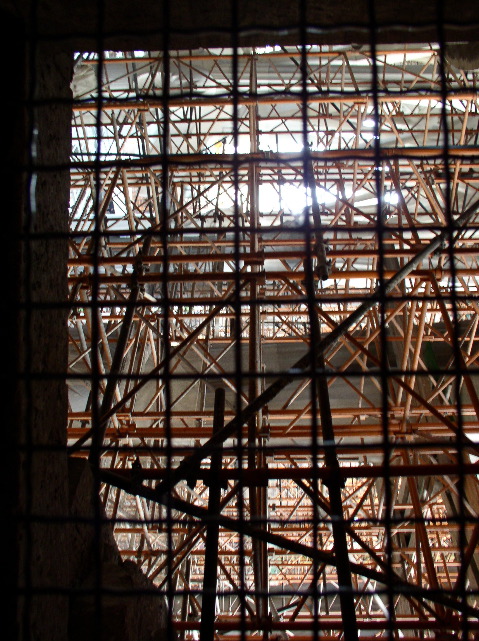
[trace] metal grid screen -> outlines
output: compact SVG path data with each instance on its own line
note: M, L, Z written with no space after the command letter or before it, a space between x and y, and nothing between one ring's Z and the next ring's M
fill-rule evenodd
M36 456L50 456L51 465L66 466L63 446L68 446L68 511L38 513L34 500L25 502L27 542L37 538L38 523L55 523L54 537L67 537L69 579L36 582L33 553L22 556L20 588L26 602L22 620L27 630L38 594L59 594L68 613L69 639L200 639L476 639L479 630L478 359L478 112L476 63L461 61L455 47L446 47L440 21L434 42L380 44L372 10L361 45L325 43L309 26L303 4L289 34L245 36L234 16L226 45L216 47L215 34L204 34L201 48L172 49L168 36L168 7L164 12L163 44L156 50L106 50L100 33L96 53L77 50L73 56L69 226L36 228L37 189L58 179L54 171L41 165L42 150L30 145L30 198L24 236L27 386L25 460L30 469L27 488L34 493ZM49 381L67 380L68 390L67 443L38 444L35 435L37 380L48 388ZM68 369L34 363L31 355L43 339L55 350L58 338L35 318L68 307ZM39 298L32 284L51 268L68 280L68 295ZM46 101L37 101L43 76L38 72L29 102L34 120ZM52 399L46 413L62 414Z

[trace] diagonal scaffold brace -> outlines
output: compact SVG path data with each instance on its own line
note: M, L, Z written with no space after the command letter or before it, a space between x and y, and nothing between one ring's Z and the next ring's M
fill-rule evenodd
M241 426L246 425L250 418L269 403L288 385L300 374L306 374L311 368L311 349L286 372L269 385L259 396L240 411L237 415L200 447L196 448L192 454L186 457L182 461L157 488L158 496L167 493L179 482L188 477L190 471L198 468L202 460L211 455L219 444L230 438L234 437ZM324 354L340 340L342 336L360 321L366 313L379 303L382 298L390 293L415 269L426 259L446 243L450 235L462 231L479 210L479 201L476 201L460 216L454 221L453 230L446 228L412 258L391 278L375 289L373 293L346 318L314 345L312 345L313 355L317 360L319 354Z

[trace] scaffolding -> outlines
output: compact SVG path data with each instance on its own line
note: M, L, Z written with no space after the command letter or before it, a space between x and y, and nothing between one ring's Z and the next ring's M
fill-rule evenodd
M101 502L113 526L122 557L133 559L168 596L173 628L181 639L320 638L474 639L479 629L478 379L478 134L477 72L454 68L439 45L273 45L261 47L75 54L68 280L72 310L69 320L69 448L73 457L88 457L102 479Z

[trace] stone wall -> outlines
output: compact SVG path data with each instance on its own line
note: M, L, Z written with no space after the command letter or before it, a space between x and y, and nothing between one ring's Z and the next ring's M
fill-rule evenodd
M22 614L24 638L29 632L32 639L58 641L66 638L68 618L68 599L60 590L68 588L69 540L65 520L68 516L68 480L66 442L67 391L65 377L67 365L67 295L66 276L67 244L65 235L68 230L70 132L71 127L70 84L72 69L72 55L42 43L31 52L34 63L27 68L26 108L27 130L33 136L32 153L27 159L26 194L23 222L21 296L24 307L20 320L23 377L21 381L22 427L20 434L23 447L20 482L22 523L19 531L20 557L20 586L31 591Z
M59 588L66 585L65 565L68 560L65 518L68 514L67 493L66 421L67 397L65 380L67 349L66 271L67 246L65 238L46 239L44 233L66 232L68 223L69 177L67 169L70 149L70 123L69 86L72 65L70 52L42 44L33 48L25 35L27 27L15 14L1 9L1 46L6 91L1 100L3 165L1 174L2 244L1 260L4 291L2 298L2 403L5 434L2 471L2 494L5 498L6 527L2 528L6 566L2 575L11 601L7 603L4 629L9 639L65 639L67 628L67 601ZM35 169L33 163L41 165L42 169ZM36 149L37 157L28 152Z
M72 521L69 530L70 569L71 590L69 602L69 641L82 641L96 638L97 628L101 627L101 641L161 641L165 639L167 610L165 601L150 580L145 576L134 562L122 560L114 539L112 526L106 521L100 522L94 518L95 513L94 480L89 464L83 459L71 459L69 463L69 513ZM101 598L99 601L97 587L101 584ZM100 610L102 619L97 618Z
M192 48L200 46L231 46L231 32L233 27L240 29L241 46L280 43L298 43L302 11L310 28L309 41L335 44L368 43L371 37L371 11L374 12L378 41L383 42L422 42L437 41L439 36L437 26L441 20L445 26L445 38L452 42L478 40L479 4L473 0L421 0L403 0L399 2L380 0L345 0L340 3L333 0L307 0L301 1L279 0L273 3L268 0L210 0L206 3L195 0L144 0L138 3L115 0L70 0L68 4L68 16L65 15L65 5L57 0L42 0L36 7L40 32L46 36L62 36L64 47L73 50L117 49L122 50L142 49L159 50L164 46L165 24L169 47L174 48ZM32 4L30 0L20 0L16 4L26 17L31 12ZM12 4L14 0L1 0L5 4Z

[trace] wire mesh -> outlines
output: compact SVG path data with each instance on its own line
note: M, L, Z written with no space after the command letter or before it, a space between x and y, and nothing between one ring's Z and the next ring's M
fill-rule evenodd
M234 2L228 46L219 46L213 32L195 38L209 46L173 49L170 36L170 4L164 3L162 43L157 50L110 50L102 28L105 7L100 5L96 50L74 52L71 106L62 88L52 95L33 76L28 101L32 125L29 164L30 199L22 239L24 246L25 420L21 449L27 477L21 519L27 550L20 558L23 635L40 616L34 611L45 595L55 597L49 607L65 609L69 639L287 639L477 639L479 560L477 341L478 317L477 72L458 63L445 40L440 8L434 42L386 44L377 28L374 3L369 3L369 29L359 45L327 44L309 26L306 3L299 3L299 20L287 35L242 31ZM44 128L67 110L72 156L66 165L54 154ZM46 581L36 571L44 524L51 544L71 559L63 577L61 563ZM68 225L46 214L58 175L71 174ZM48 440L36 414L47 411L62 428L64 436ZM62 323L68 312L68 333L63 344L49 322ZM54 271L59 284L53 295L39 286ZM39 481L35 467L59 470ZM39 509L36 486L50 504ZM35 356L49 352L53 357L38 364ZM67 381L68 407L60 389ZM36 408L43 393L48 407ZM60 294L67 278L68 296Z

